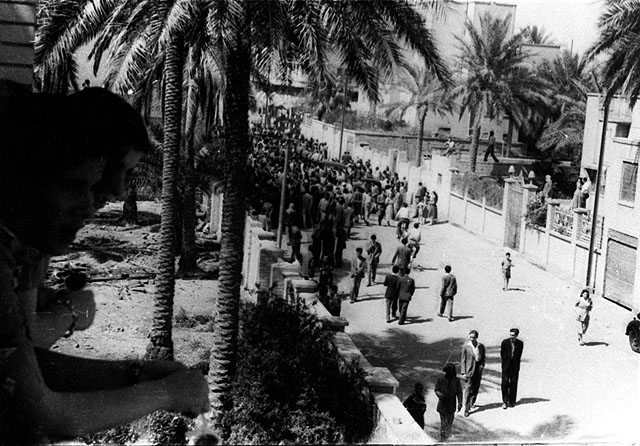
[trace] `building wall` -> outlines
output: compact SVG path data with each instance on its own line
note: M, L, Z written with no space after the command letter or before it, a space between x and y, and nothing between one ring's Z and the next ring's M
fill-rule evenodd
M640 308L640 278L635 267L638 237L640 237L640 193L637 180L633 186L635 191L635 202L626 202L621 200L620 193L622 186L624 162L638 163L639 157L638 144L640 137L640 107L631 110L624 98L614 97L610 105L609 118L606 130L602 180L604 192L601 196L598 213L605 218L601 256L602 260L594 271L596 291L628 307ZM600 96L594 94L588 95L581 165L583 172L589 172L592 182L595 185L601 136L603 115ZM626 125L630 125L627 137L616 136L616 132ZM594 189L588 202L588 208L593 209ZM632 284L630 294L626 284ZM622 277L621 282L615 276Z
M7 79L24 84L33 84L33 62L34 50L33 46L34 36L36 0L0 0L0 78Z

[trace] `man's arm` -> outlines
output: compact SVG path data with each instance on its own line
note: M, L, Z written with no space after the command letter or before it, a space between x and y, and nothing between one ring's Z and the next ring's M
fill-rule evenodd
M463 375L467 375L467 365L466 367L467 361L466 362L467 356L467 352L465 347L463 346L461 350L461 357L460 362L461 374Z

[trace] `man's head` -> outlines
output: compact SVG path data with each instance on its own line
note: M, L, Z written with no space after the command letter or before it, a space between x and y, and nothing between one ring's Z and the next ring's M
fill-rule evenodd
M411 268L405 267L403 272L405 276L406 275L409 275L411 270L409 269Z
M475 330L471 330L468 335L469 340L473 342L477 340L479 336L477 331Z
M414 385L414 392L418 394L422 395L424 391L424 386L420 383L419 382Z
M395 265L394 266L393 264L392 269L393 274L398 274L400 270L399 266Z
M422 182L419 182L418 185L420 187L424 186L423 185Z
M508 251L505 255L507 259L510 259L510 254Z
M114 196L119 197L124 193L125 177L135 166L143 154L152 148L145 127L136 111L125 100L101 88L86 88L69 96L40 94L17 90L12 85L0 85L0 147L0 217L5 225L15 233L21 241L48 254L60 254L64 252L86 220Z
M357 247L355 251L358 256L360 256L361 255L363 251L361 247Z
M419 223L417 222L415 222L413 226L414 228L418 229L419 227Z
M447 378L452 378L456 376L456 369L454 364L450 363L446 364L442 370Z
M404 238L402 238L401 242L404 246L405 245L408 243L408 240L405 236Z
M494 132L492 129L489 133L489 136L494 136Z
M444 268L444 269L446 273L450 273L452 268L451 267L450 265L446 265Z
M519 334L519 329L517 328L514 328L510 329L510 337L513 339L517 338Z
M372 234L370 238L371 240L375 242L377 239L376 235L374 234Z

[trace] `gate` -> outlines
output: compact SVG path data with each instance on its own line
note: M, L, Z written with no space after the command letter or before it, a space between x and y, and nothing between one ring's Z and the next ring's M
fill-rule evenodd
M503 210L506 214L505 223L505 246L515 250L519 250L521 223L522 225L523 199L523 190L520 182L510 184L507 201L504 205Z

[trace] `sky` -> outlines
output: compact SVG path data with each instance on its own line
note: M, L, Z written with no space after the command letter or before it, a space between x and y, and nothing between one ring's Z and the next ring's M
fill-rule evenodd
M516 30L529 25L536 25L541 26L552 35L553 39L564 48L570 49L572 40L574 52L584 53L598 35L597 23L603 7L603 0L499 0L499 2L517 4L515 25Z

